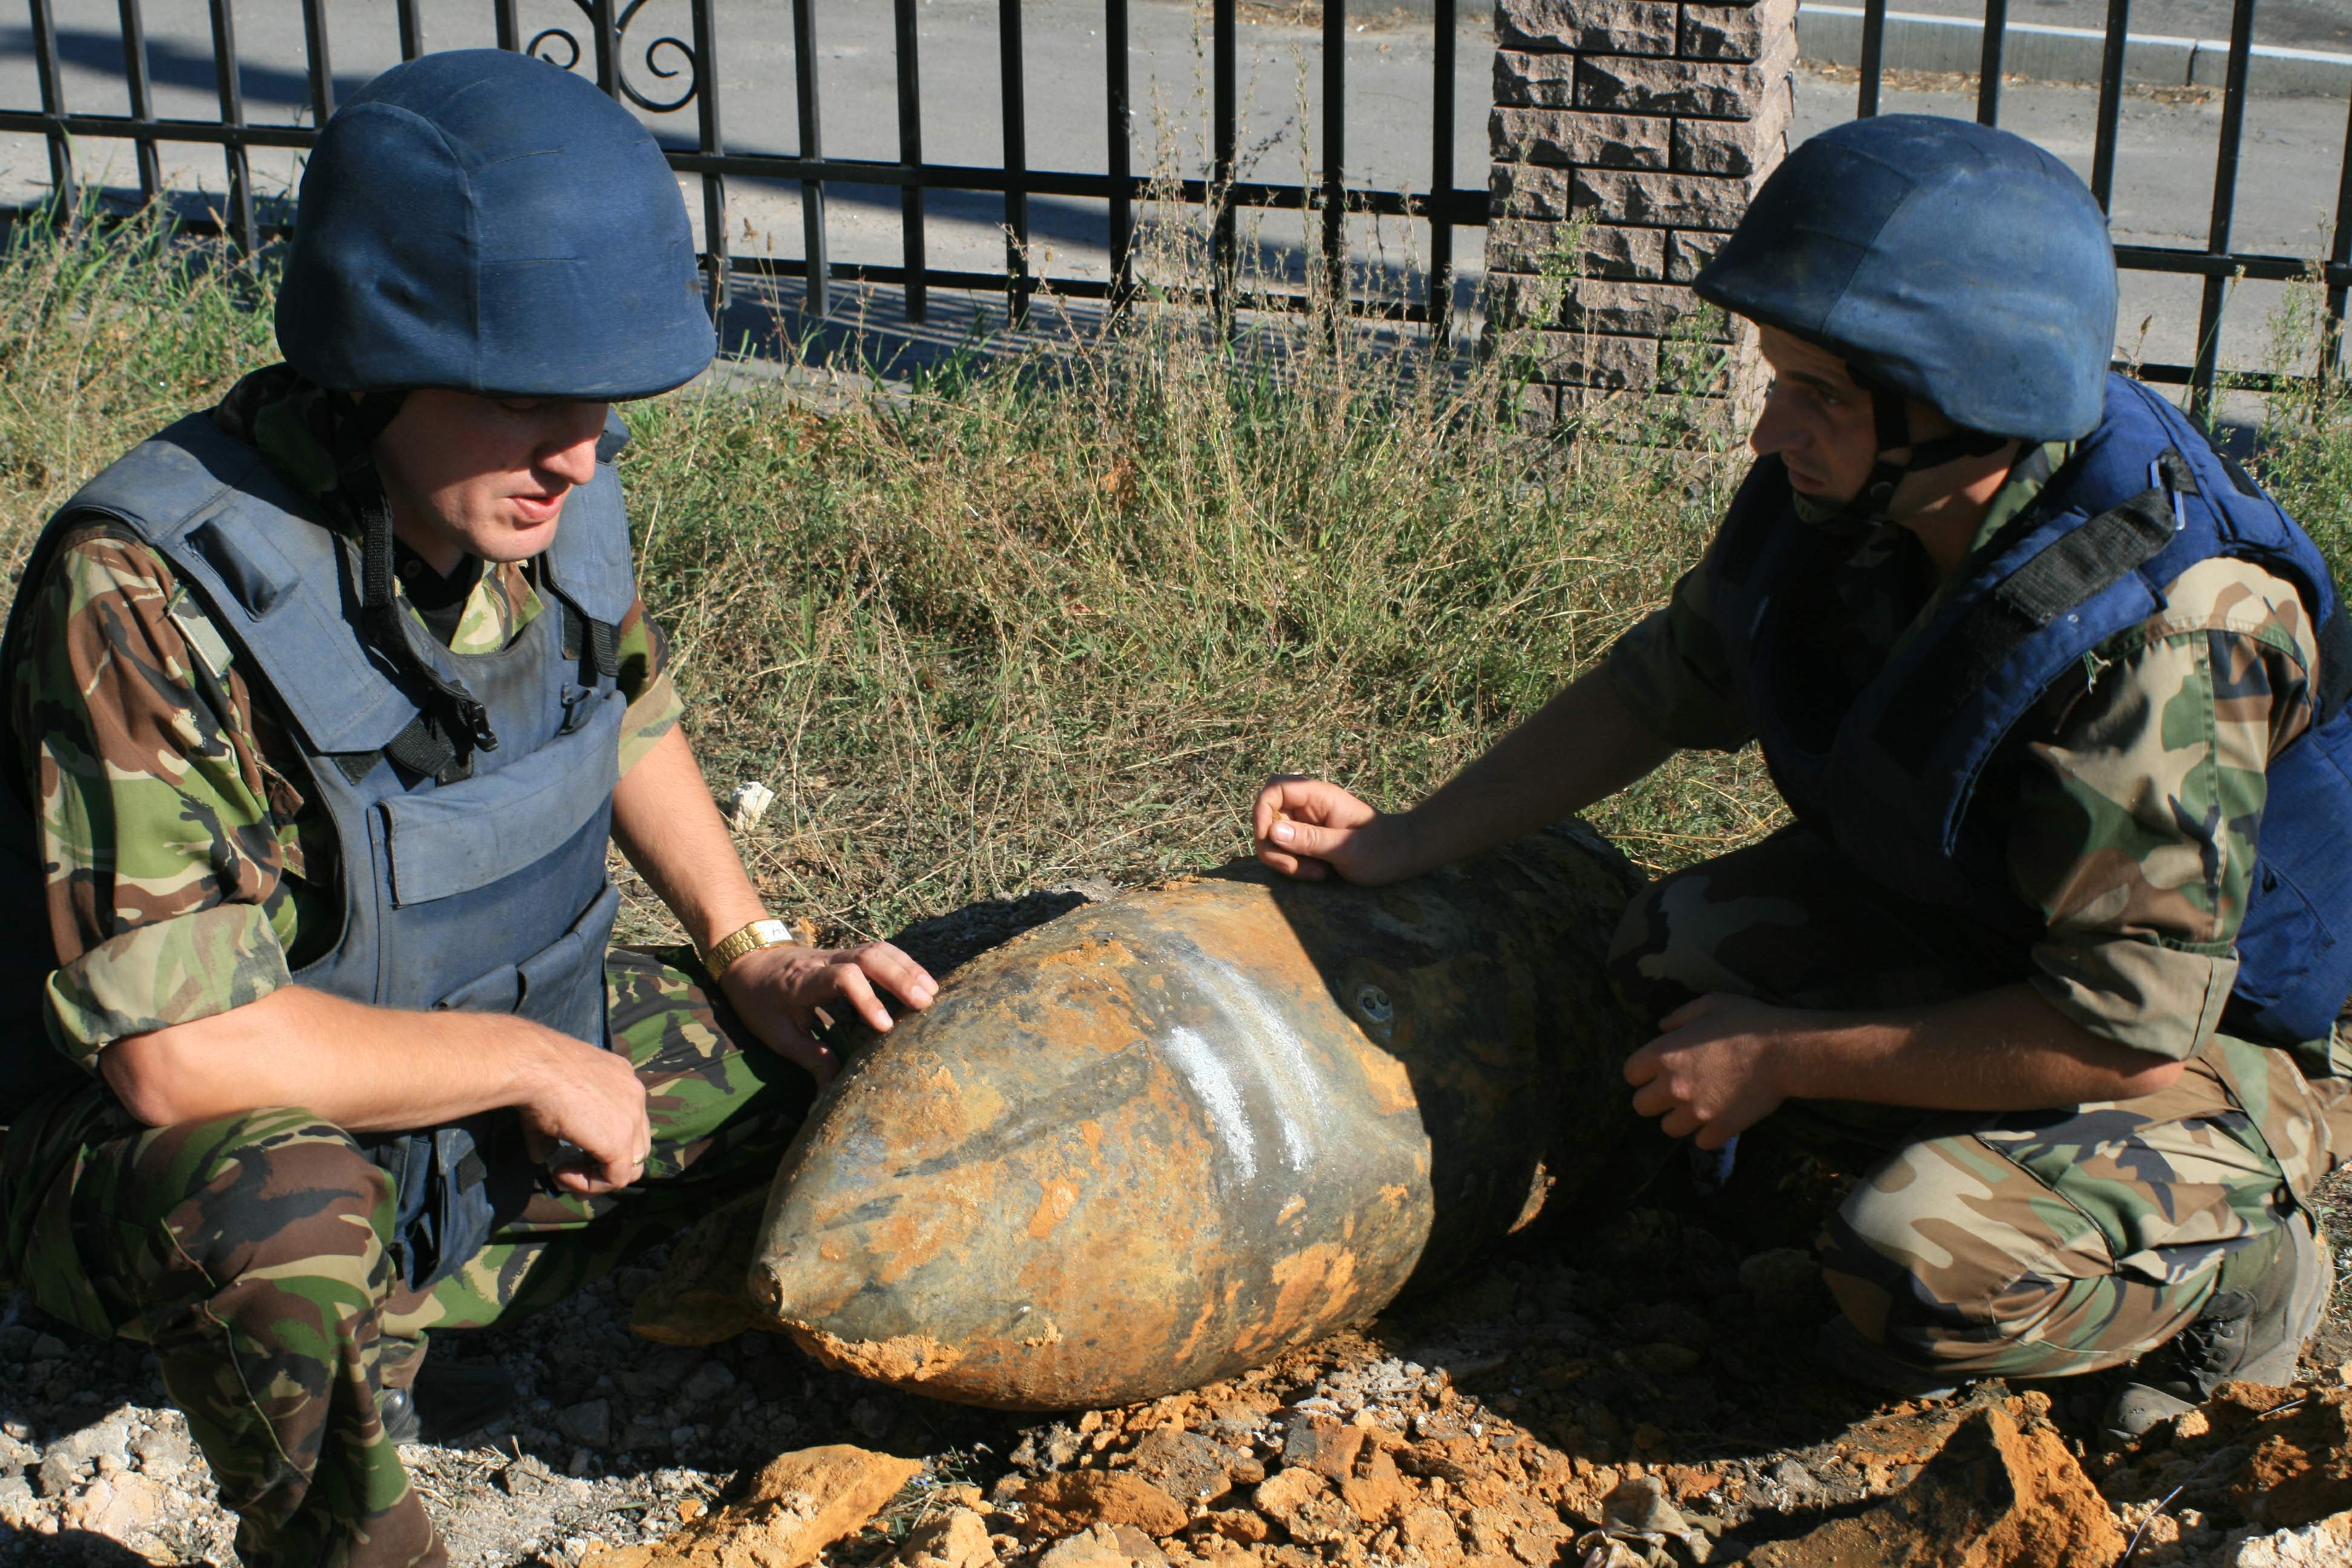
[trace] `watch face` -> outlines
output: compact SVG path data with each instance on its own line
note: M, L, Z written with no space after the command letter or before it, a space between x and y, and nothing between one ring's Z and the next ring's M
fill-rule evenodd
M793 940L789 927L781 920L768 919L755 922L751 929L761 945L775 945L788 943Z

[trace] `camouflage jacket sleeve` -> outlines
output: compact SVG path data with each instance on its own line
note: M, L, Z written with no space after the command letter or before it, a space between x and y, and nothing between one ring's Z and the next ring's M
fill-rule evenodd
M1638 722L1679 748L1737 751L1754 737L1750 720L1737 697L1723 645L1706 611L1713 550L1677 582L1668 604L1633 626L1607 649L1602 663L1617 696Z
M321 889L337 852L328 826L300 792L299 754L232 659L216 670L184 629L205 621L167 565L145 547L92 528L67 541L37 593L12 702L15 731L39 741L16 760L39 807L40 855L49 869L45 916L60 963L47 984L47 1019L58 1044L87 1065L113 1039L216 1014L264 997L284 983L335 919ZM660 632L638 602L618 629L619 677L629 700L621 742L625 770L677 722L680 709ZM479 592L457 639L526 624L530 614L492 613L505 594Z
M2044 706L2048 717L2021 772L2008 847L2011 885L2047 921L2046 936L2033 948L2031 984L2061 1013L2096 1037L2176 1060L2193 1055L2213 1031L2238 971L2234 944L2251 884L2270 758L2310 726L2315 681L2315 634L2293 587L2252 563L2216 559L2198 564L2168 587L2165 611L2097 649Z
M14 729L27 743L11 764L25 769L37 809L38 848L48 871L45 915L61 964L47 983L47 1016L57 1043L86 1066L113 1038L210 1016L263 997L287 982L309 847L297 822L301 797L265 760L241 673L215 674L192 647L173 611L182 590L171 571L147 549L92 529L69 539L38 584L24 644L28 652L7 695Z
M667 638L639 597L617 627L618 680L628 698L620 741L620 768L625 775L680 720L683 704L669 670Z

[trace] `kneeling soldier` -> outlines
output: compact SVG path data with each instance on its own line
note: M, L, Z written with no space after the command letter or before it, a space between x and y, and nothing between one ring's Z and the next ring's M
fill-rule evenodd
M2079 179L2017 136L1950 120L1891 115L1839 127L1792 152L1696 283L1699 295L1758 323L1775 379L1750 441L1759 457L1704 560L1605 659L1425 803L1389 816L1316 780L1272 780L1255 805L1260 857L1283 870L1380 883L1467 855L1591 804L1685 748L1759 746L1795 822L1756 845L1663 879L1631 908L1615 944L1618 986L1662 1033L1626 1064L1635 1109L1714 1151L1754 1125L1859 1175L1828 1228L1823 1262L1842 1313L1822 1338L1837 1365L1890 1387L2081 1373L2143 1358L2111 1416L2118 1432L2138 1432L2227 1378L2288 1380L2332 1284L2308 1196L2352 1147L2352 1058L2336 1024L2352 984L2352 636L2327 567L2305 533L2165 400L2108 371L2117 291L2104 216Z
M415 1392L428 1330L482 1326L541 1308L738 1190L762 1182L834 1062L809 1032L816 1005L837 997L885 1029L877 984L922 1007L931 979L886 943L835 953L791 945L745 876L686 740L660 636L637 597L614 457L625 437L608 405L680 385L712 358L689 230L674 176L636 120L581 79L518 54L460 50L402 65L352 97L327 125L305 175L277 313L286 359L131 452L68 502L36 545L0 653L0 863L15 909L47 910L0 938L5 1267L48 1310L93 1332L145 1339L239 1521L239 1552L256 1568L435 1563L446 1559L394 1446L425 1424L461 1430L512 1393L427 1373L423 1410ZM607 842L619 844L700 950L607 950L619 897L606 875Z

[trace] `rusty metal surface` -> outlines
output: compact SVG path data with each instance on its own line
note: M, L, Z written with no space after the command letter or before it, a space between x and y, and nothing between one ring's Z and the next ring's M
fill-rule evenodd
M1637 1042L1601 978L1605 945L1634 879L1620 857L1581 828L1550 831L1477 860L1385 889L1286 882L1247 861L1069 913L976 960L831 1088L780 1166L751 1273L752 1294L808 1349L831 1363L940 1397L1013 1409L1127 1404L1226 1375L1377 1310L1410 1281L1446 1271L1528 1218L1549 1178L1572 1190L1604 1154L1606 1128L1630 1117L1618 1065Z

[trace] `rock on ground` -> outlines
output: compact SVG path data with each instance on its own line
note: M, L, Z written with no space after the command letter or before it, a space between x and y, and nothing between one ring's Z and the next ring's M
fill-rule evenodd
M2024 1400L1984 1405L1968 1413L1907 1487L1858 1516L1832 1521L1794 1541L1767 1544L1748 1558L1753 1568L1891 1568L1932 1562L1952 1568L2110 1568L2126 1547L2110 1510L2053 1426Z
M2352 1510L2303 1526L2252 1537L2237 1543L2228 1559L2229 1568L2340 1568L2352 1562Z
M899 1568L995 1568L998 1559L985 1523L979 1513L969 1507L959 1507L911 1528L891 1560Z
M659 1542L592 1554L581 1568L800 1568L842 1538L863 1529L902 1486L921 1471L922 1464L845 1445L830 1445L783 1455L760 1469L743 1497L708 1515L698 1515L681 1531Z
M1566 1216L1367 1324L1229 1382L1126 1409L1017 1416L935 1404L821 1368L780 1337L751 1333L705 1347L652 1345L627 1331L632 1303L661 1277L667 1245L538 1318L496 1331L436 1337L435 1355L500 1363L523 1390L514 1415L462 1445L410 1447L404 1457L458 1568L559 1568L753 1522L763 1467L807 1448L845 1445L898 1460L890 1494L814 1559L824 1568L1584 1568L1586 1562L1738 1563L1907 1495L1921 1508L1956 1468L2030 1500L2067 1454L2095 1479L2115 1523L2144 1537L2131 1568L2290 1568L2343 1559L2346 1402L2337 1369L2352 1358L2352 1326L2339 1300L2310 1359L2305 1403L2275 1411L2287 1394L2233 1392L2121 1457L2089 1455L2111 1382L2094 1378L2021 1396L1989 1384L1957 1401L1890 1401L1816 1369L1806 1351L1829 1303L1805 1245L1830 1184L1798 1171L1751 1205L1654 1189L1634 1211ZM135 1568L145 1562L231 1568L233 1526L142 1346L79 1340L21 1304L0 1319L0 1568ZM1069 890L929 927L901 942L935 972L1084 896ZM2099 1551L2091 1504L2069 1485L2049 1492L2071 1539ZM2352 1204L2327 1218L2340 1253L2352 1243Z

